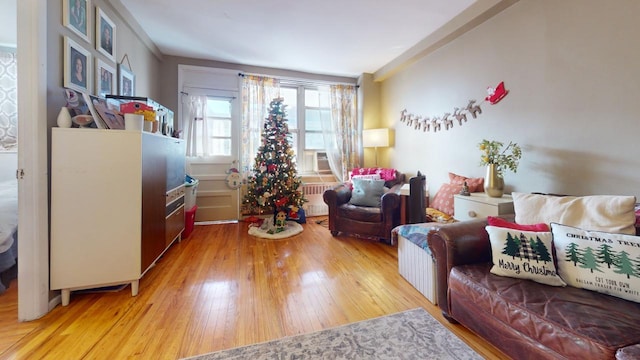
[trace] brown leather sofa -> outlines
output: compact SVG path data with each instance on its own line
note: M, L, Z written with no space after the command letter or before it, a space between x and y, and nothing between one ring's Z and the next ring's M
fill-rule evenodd
M341 184L327 190L323 194L323 200L328 206L329 213L328 218L330 232L333 236L337 236L339 232L375 238L392 245L391 230L400 224L400 191L406 176L396 170L396 178L385 183L390 190L383 194L381 198L381 207L356 206L349 203L351 196L351 189L349 184Z
M485 230L486 220L478 220L444 225L433 229L428 235L428 243L436 262L438 303L444 316L451 321L460 323L488 341L514 359L640 359L640 304L600 293L572 287L556 287L540 284L532 281L499 276L491 274L491 253L489 237Z

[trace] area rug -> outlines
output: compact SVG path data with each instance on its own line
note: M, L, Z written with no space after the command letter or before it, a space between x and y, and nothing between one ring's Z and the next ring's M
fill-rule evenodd
M478 354L421 308L411 310L354 323L326 330L294 336L257 344L220 351L187 358L191 360L244 359L256 359L260 360L275 359L437 359L483 359Z

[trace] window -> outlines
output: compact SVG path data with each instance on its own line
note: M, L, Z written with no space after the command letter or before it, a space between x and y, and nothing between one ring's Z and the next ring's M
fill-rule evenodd
M209 140L206 144L203 142L197 142L197 153L209 156L230 156L232 152L231 148L232 142L232 114L231 103L229 99L208 97L206 109L206 121L195 121L196 134L207 134ZM202 125L207 124L206 133ZM207 149L203 149L206 145Z
M301 173L319 172L317 159L322 158L326 160L326 156L322 128L322 122L330 120L331 112L329 91L324 91L320 88L302 85L294 85L288 86L283 84L281 87L281 94L287 107L287 112L289 128L291 135L291 145L295 152L298 169Z

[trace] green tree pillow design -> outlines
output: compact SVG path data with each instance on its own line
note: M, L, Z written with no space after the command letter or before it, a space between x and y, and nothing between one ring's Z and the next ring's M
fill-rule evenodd
M565 282L561 279L557 272L552 254L552 237L550 232L539 232L518 230L493 226L486 226L491 244L493 266L490 273L503 276L526 279L553 286L566 286Z
M558 272L568 285L599 292L633 301L640 302L640 237L628 235L585 230L556 223L551 224L554 244L558 259Z

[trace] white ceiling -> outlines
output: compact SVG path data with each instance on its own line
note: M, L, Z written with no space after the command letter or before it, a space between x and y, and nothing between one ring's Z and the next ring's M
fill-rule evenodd
M356 77L364 73L373 73L418 43L474 3L477 0L325 0L319 1L299 0L120 0L163 54L227 62L255 66L278 68L319 74Z
M319 74L356 77L364 73L374 73L430 35L472 5L484 2L492 4L500 1L470 0L326 0L320 1L298 0L112 0L124 6L163 54L257 66L300 71ZM16 0L0 0L0 46L16 46Z

